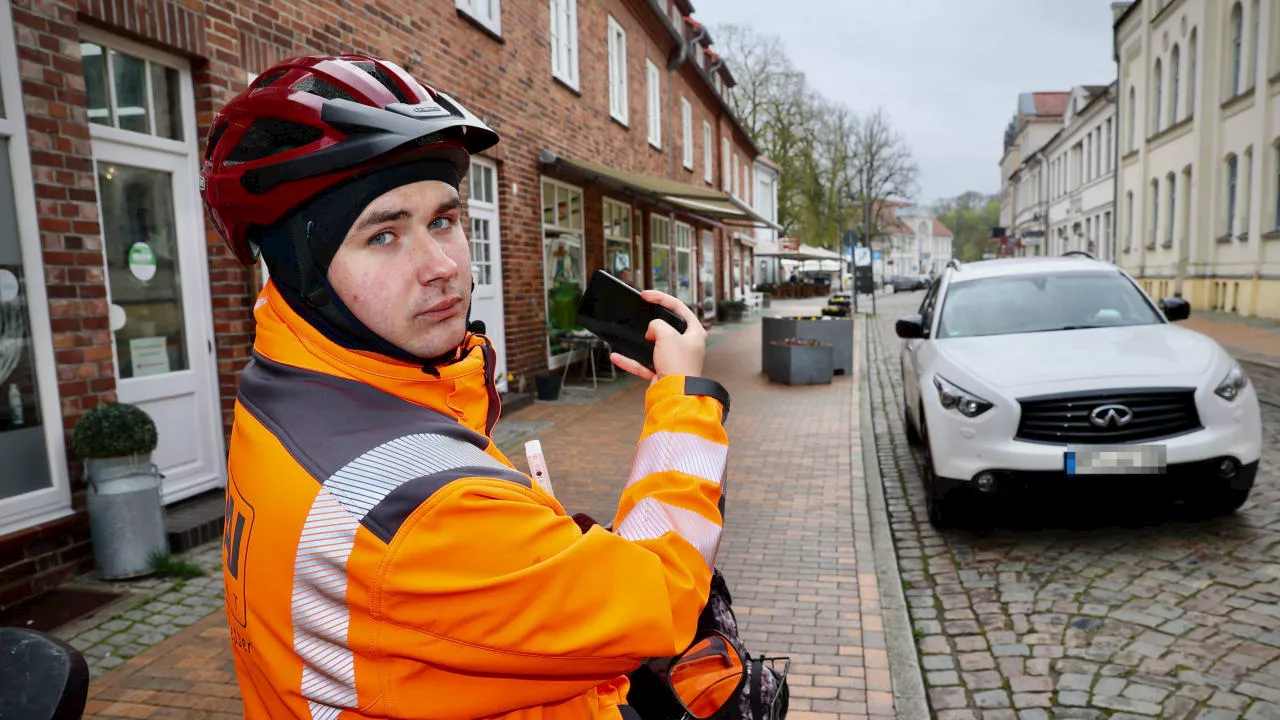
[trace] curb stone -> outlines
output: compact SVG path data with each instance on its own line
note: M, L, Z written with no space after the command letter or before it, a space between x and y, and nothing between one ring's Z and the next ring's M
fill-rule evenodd
M861 433L861 448L874 552L874 561L879 581L886 646L893 680L894 706L899 720L929 720L930 716L924 681L898 567L895 547L891 533L876 444L871 409L870 356L870 340L866 332L867 324L874 321L860 316L855 324L855 331L860 339L862 368L859 374L860 394L859 408Z

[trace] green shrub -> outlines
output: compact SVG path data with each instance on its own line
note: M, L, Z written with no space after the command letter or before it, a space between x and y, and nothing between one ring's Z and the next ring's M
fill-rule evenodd
M136 406L119 403L105 403L92 408L77 423L73 431L72 443L75 453L83 459L121 457L152 452L157 447L158 438L156 426L148 414Z

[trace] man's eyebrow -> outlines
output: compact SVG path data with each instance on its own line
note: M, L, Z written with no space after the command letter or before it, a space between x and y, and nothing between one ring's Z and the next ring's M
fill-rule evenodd
M462 204L460 197L456 196L456 195L443 202L438 206L433 214L438 215L442 214L461 208Z
M412 217L412 212L404 208L398 208L374 212L359 222L354 229L354 232L359 232L369 227L384 223L399 221Z

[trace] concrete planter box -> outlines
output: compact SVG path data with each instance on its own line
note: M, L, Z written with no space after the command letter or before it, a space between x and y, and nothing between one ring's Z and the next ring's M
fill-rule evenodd
M833 352L833 371L839 374L851 374L853 370L853 319L832 317L812 319L791 316L774 318L770 317L762 317L762 367L767 373L772 350L771 343L788 338L816 340L831 347Z
M788 345L776 342L770 344L770 362L765 369L771 382L789 385L808 385L831 384L833 373L833 348L828 345L807 346L803 345Z

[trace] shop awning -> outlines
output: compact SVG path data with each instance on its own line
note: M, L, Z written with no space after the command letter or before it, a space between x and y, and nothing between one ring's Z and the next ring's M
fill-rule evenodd
M782 230L780 226L761 216L748 206L727 193L717 190L624 171L543 150L539 154L539 161L544 167L556 169L560 174L612 190L637 196L671 209L705 217L724 224L742 227L761 227Z

